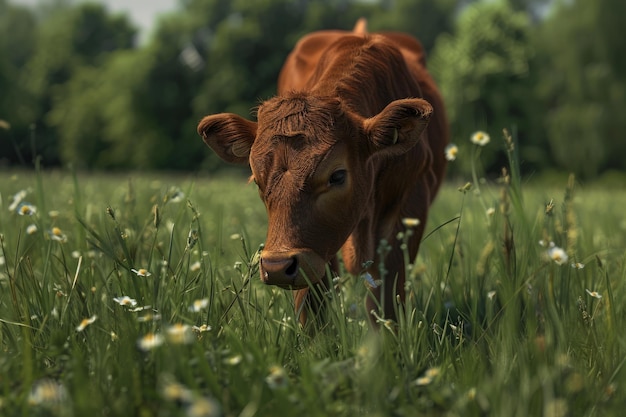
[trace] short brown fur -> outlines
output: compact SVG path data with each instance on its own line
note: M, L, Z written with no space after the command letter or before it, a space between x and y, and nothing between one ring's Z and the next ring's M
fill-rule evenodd
M323 273L327 267L337 273L338 266L336 255L339 250L346 269L353 274L369 273L375 281L382 281L382 285L371 286L367 303L368 310L392 319L396 318L395 299L404 300L405 269L403 253L396 239L397 233L406 230L402 218L418 218L421 222L407 243L411 260L417 255L429 208L443 179L445 167L444 149L448 141L448 128L441 97L425 66L424 52L418 41L402 33L367 34L365 21L360 19L353 32L333 31L315 32L303 38L288 57L279 76L278 95L259 106L257 123L229 114L207 116L199 123L198 131L208 145L228 162L249 163L261 197L267 207L269 222L266 244L261 256L261 277L264 282L295 290L295 304L303 324L309 311L316 313L322 306L310 290L322 292L329 287ZM391 245L391 250L383 258L378 255L377 248L383 239ZM363 265L372 260L372 265L366 272ZM381 263L387 273L380 277Z

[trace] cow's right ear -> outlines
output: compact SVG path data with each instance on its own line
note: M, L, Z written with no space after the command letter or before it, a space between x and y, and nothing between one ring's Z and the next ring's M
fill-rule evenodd
M235 114L227 113L210 115L203 118L198 124L197 131L207 145L213 149L219 157L228 162L239 164L248 164L249 154L257 133L257 123L248 120Z

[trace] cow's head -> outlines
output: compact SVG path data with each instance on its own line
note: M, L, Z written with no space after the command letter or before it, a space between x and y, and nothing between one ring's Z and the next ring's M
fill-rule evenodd
M273 98L260 106L256 123L233 114L208 115L199 122L198 131L204 141L223 159L231 163L250 164L254 181L258 186L259 194L267 209L269 223L267 237L260 264L261 278L265 283L293 289L306 287L308 282L316 283L324 276L326 265L342 246L368 209L367 204L375 182L371 167L373 157L381 158L406 152L418 142L432 111L432 107L423 99L405 99L392 102L378 114L370 118L363 118L345 108L337 99L292 94Z

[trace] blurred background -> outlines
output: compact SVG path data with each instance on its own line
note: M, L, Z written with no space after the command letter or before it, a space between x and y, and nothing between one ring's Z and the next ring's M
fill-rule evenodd
M104 0L88 2L65 0L0 0L0 167L30 167L38 154L46 167L73 167L92 170L174 170L216 172L227 167L213 155L196 134L196 124L203 115L227 111L250 117L255 106L275 93L277 75L286 56L303 33L324 29L351 29L359 16L367 17L370 31L387 30L408 32L421 40L428 53L428 65L445 98L453 140L460 148L459 157L450 167L451 174L467 169L470 133L482 129L491 135L493 144L481 150L486 172L499 173L504 155L501 129L510 130L518 146L522 173L533 176L572 171L581 179L623 179L626 171L626 0L155 0Z

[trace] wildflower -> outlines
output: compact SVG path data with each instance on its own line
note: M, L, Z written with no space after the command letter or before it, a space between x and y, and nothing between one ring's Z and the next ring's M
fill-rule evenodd
M489 300L493 300L494 296L495 298L496 292L497 291L493 290L487 293L487 298L488 296Z
M483 146L487 145L490 141L490 136L486 133L482 131L478 131L473 134L472 135L470 139L472 143L477 144L475 145Z
M151 273L146 269L140 268L142 269L131 269L131 271L135 273L138 276L146 277L151 276Z
M68 400L68 394L67 390L63 384L57 381L50 379L42 379L35 382L32 387L28 398L28 402L31 406L54 407L58 406Z
M18 206L17 211L18 214L24 216L30 216L34 215L37 211L36 207L28 203L23 203Z
M157 333L149 333L144 336L138 340L137 344L139 349L143 351L149 351L156 348L160 346L165 342L163 336Z
M38 228L36 224L29 224L31 225L27 226L26 231L27 234L31 235L35 234L38 230Z
M587 289L585 291L592 297L599 299L603 298L601 297L603 296L599 293L595 291L591 291Z
M170 376L169 378L163 378L163 381L161 381L160 391L163 398L170 401L182 402L184 403L191 402L193 398L192 392L187 388L183 385L173 380Z
M455 144L450 144L446 146L445 151L445 156L448 161L453 161L456 159L458 152L458 148Z
M49 237L53 240L63 243L67 241L67 237L60 228L56 227L53 227L48 233Z
M157 321L161 319L161 315L157 313L154 313L154 314L150 312L142 316L138 316L137 319L138 322L143 323L148 322ZM133 310L129 310L132 312L136 311L145 310L145 308L141 307L140 307Z
M439 368L434 367L436 368L429 368L429 369L425 371L424 375L420 377L415 380L414 384L418 386L424 386L428 385L433 382L434 379L438 376L439 376L440 372Z
M21 190L15 194L12 199L13 200L10 206L8 207L9 211L15 211L18 207L27 194L27 190Z
M113 298L114 301L123 306L128 306L135 307L137 304L137 300L133 299L128 296L123 296L121 297L117 297Z
M186 415L189 417L210 417L221 416L222 412L217 402L211 399L204 397L200 397L193 400L193 402L189 404L186 410Z
M168 327L166 331L167 335L167 339L170 343L177 344L187 344L191 343L194 339L190 326L180 323Z
M416 227L420 224L420 220L416 218L403 218L402 221L403 225L408 228L411 228Z
M242 356L240 355L235 355L224 360L224 363L228 365L238 365L242 360Z
M194 312L199 312L207 308L209 304L209 299L207 298L202 298L204 299L199 299L195 300L189 308L189 311Z
M81 257L81 255L80 251L76 250L72 251L71 254L72 258L77 259Z
M208 332L208 331L212 330L212 328L211 326L206 324L202 324L201 326L192 326L192 331L198 333Z
M287 387L289 381L288 376L286 372L283 367L279 366L271 366L269 375L265 379L265 380L269 387L273 390L277 389L281 389Z
M571 264L571 267L577 269L583 269L585 266L585 264L579 262L575 262Z
M52 210L48 212L48 214L51 219L57 219L60 213L58 210Z
M80 324L76 327L76 331L78 332L82 332L85 328L96 321L97 317L96 315L91 316L93 317L83 319Z
M495 214L495 208L491 207L486 210L486 212L487 216L491 217L492 216Z
M201 266L201 262L199 261L197 261L190 265L189 269L191 272L195 272L199 270L200 270Z
M548 250L548 254L549 258L559 265L562 265L566 263L568 259L568 256L566 252L561 248L557 246L553 246Z

